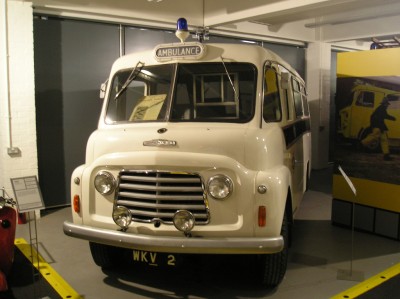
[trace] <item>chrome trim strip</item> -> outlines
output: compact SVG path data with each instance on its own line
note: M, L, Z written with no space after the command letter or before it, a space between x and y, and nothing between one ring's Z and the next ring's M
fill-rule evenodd
M69 236L109 245L140 250L161 252L180 253L197 253L220 254L268 254L280 252L283 249L284 241L282 236L271 238L246 238L242 237L236 238L198 238L194 237L190 238L184 237L156 236L142 235L110 230L75 224L65 221L63 226L64 233Z
M168 147L177 146L177 142L173 140L161 139L154 139L152 140L144 141L143 144L143 146L147 146L162 147Z

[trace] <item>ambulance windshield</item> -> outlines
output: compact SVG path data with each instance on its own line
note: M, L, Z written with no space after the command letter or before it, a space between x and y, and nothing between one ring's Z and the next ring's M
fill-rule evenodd
M169 64L150 66L144 66L121 95L116 96L132 72L132 69L122 70L113 77L107 109L106 123L111 124L151 121L192 122L247 122L251 120L254 114L256 91L257 72L255 66L247 63L225 63L225 68L223 63L201 63Z

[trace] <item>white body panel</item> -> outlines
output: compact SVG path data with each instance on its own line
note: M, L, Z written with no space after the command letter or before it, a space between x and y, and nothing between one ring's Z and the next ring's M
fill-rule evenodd
M233 181L233 193L224 200L215 200L204 190L204 196L208 205L210 217L207 224L195 226L191 233L192 237L204 238L205 247L203 252L222 253L219 246L210 249L210 240L227 240L232 238L237 242L250 243L254 240L267 243L279 239L285 209L290 208L290 219L297 208L305 191L310 169L310 149L309 115L290 119L289 106L293 99L279 85L279 92L282 98L282 118L272 122L266 122L263 118L264 69L267 62L273 62L283 68L304 85L299 75L277 55L260 47L239 45L217 44L206 44L203 58L194 60L178 59L158 63L152 51L127 55L117 60L112 67L109 82L113 80L115 74L121 70L132 68L140 61L147 65L154 65L214 62L221 63L221 55L225 63L244 62L253 65L257 72L257 81L255 85L254 114L250 120L243 123L223 122L175 122L163 121L110 124L106 122L107 100L104 105L100 118L98 128L91 136L87 145L85 165L78 167L72 175L72 197L80 195L80 213L73 212L73 224L65 224L64 231L70 235L117 246L176 252L201 252L202 245L185 251L177 240L176 247L154 248L150 245L138 246L138 242L121 241L121 233L117 233L119 228L111 218L116 198L115 192L109 195L101 195L94 187L94 178L100 169L108 171L117 179L121 170L196 174L200 177L205 189L210 178L219 174L227 176ZM152 222L146 223L133 221L124 234L136 237L161 237L164 241L169 238L186 238L172 225L163 223L157 226ZM271 253L279 251L283 244L268 248L244 249L239 246L228 251L232 253L255 253L258 249L262 253ZM175 142L174 146L144 146L144 142L161 139ZM266 226L258 226L258 211L260 206L266 207ZM263 194L257 190L262 184L268 190ZM106 92L106 99L111 95L110 83ZM114 232L115 237L103 237ZM284 105L283 100L288 100L289 105ZM81 227L90 228L91 232L86 231ZM80 184L74 183L78 177ZM281 70L277 73L279 80ZM160 133L160 128L166 132Z

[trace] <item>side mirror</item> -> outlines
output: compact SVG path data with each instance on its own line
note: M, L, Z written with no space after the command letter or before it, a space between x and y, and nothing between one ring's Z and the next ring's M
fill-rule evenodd
M99 96L102 100L103 99L105 98L106 88L107 90L108 79L103 83L101 84L100 88L100 92Z
M286 90L289 89L289 84L290 74L287 72L282 72L281 75L281 88Z

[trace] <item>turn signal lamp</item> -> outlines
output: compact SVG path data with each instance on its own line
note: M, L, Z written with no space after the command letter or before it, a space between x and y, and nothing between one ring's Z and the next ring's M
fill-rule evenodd
M80 199L79 195L74 195L73 202L73 208L76 213L80 213Z
M264 206L259 206L258 213L258 226L261 227L265 227L266 225L266 207Z
M175 34L181 41L183 43L189 35L187 20L184 18L179 18L177 21L177 29Z

